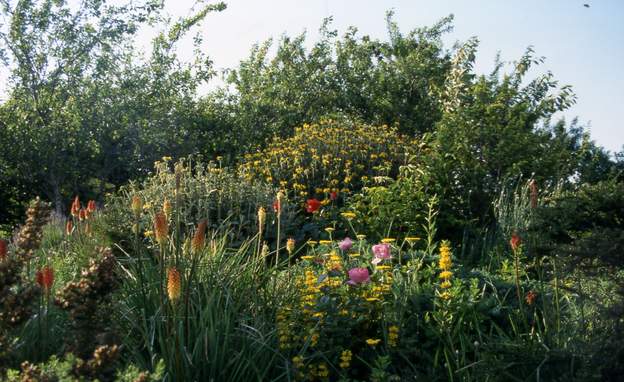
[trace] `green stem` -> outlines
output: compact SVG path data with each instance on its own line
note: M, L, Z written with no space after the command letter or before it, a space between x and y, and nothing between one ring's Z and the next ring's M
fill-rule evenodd
M277 216L277 236L276 240L277 240L275 256L275 266L277 269L279 259L280 247L280 239L281 219L281 205L280 207Z

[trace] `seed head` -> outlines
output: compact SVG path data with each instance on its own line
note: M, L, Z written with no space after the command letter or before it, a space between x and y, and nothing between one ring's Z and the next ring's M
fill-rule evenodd
M262 231L265 224L266 218L266 212L265 208L261 206L258 210L258 220L259 230Z

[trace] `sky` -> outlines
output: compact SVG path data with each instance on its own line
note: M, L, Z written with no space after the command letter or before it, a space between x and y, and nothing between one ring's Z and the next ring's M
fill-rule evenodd
M621 151L624 145L624 127L621 123L624 107L624 75L621 67L624 62L624 1L618 0L524 0L520 1L484 0L387 0L273 0L269 1L249 0L226 0L227 8L224 12L209 14L199 29L204 37L203 50L211 57L217 69L236 67L240 60L246 58L252 45L272 37L279 38L282 34L293 35L307 31L310 46L317 39L319 26L324 18L332 16L334 28L342 34L350 26L356 26L361 34L381 39L386 39L385 12L394 9L396 23L405 32L417 27L430 25L450 14L454 15L454 30L444 38L449 47L456 41L464 41L472 36L478 36L480 43L475 70L480 73L488 73L492 68L498 51L503 61L511 62L518 59L529 45L534 47L536 55L545 57L546 61L533 73L552 72L561 85L572 85L577 97L577 104L562 115L569 121L575 117L591 131L592 139L610 151ZM165 10L173 16L187 15L194 0L165 0ZM192 55L191 41L187 41L180 46L181 57L190 59ZM139 37L139 45L148 46L151 31L143 31ZM214 81L211 86L216 86L220 81Z

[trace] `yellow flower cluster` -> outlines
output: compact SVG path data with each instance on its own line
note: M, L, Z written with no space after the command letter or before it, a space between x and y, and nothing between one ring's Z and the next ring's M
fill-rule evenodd
M398 342L399 334L399 330L398 326L394 325L393 325L388 328L388 336L387 340L388 342L388 346L392 347L396 347Z
M451 287L451 279L453 274L451 270L452 266L452 257L450 245L448 241L443 241L441 244L440 249L439 268L441 272L440 272L439 276L442 281L440 285L442 289L447 289ZM444 299L450 299L450 294L448 291L444 291L440 296Z
M316 303L317 295L320 290L320 288L317 282L317 277L312 270L306 270L304 278L304 292L301 298L301 306L304 311L311 311Z
M366 180L378 176L387 176L392 174L409 158L413 157L418 146L413 139L400 135L395 128L384 126L374 126L336 122L330 119L325 119L316 124L306 124L295 129L294 136L286 138L277 137L264 150L246 155L239 169L245 178L252 180L261 179L292 192L300 198L316 197L330 203L330 194L346 193L360 188Z
M339 271L343 269L342 262L342 258L338 255L336 251L332 251L329 255L329 258L325 264L327 270L337 270Z
M370 346L374 347L375 346L381 342L381 339L372 339L370 338L366 340L366 343Z
M340 357L340 362L339 366L343 369L345 369L349 368L352 358L352 352L349 350L343 350Z
M279 348L283 350L288 349L292 346L292 334L289 326L290 320L288 312L286 309L280 309L277 313L276 318L276 322L277 332L278 336ZM294 358L292 362L295 362Z

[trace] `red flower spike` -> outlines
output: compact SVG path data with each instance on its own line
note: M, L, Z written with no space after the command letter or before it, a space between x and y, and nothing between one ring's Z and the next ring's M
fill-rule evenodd
M521 238L515 233L513 233L510 240L510 245L513 251L515 251L520 247L521 243Z
M90 214L91 213L95 212L96 208L96 204L94 200L89 200L88 204L87 205L87 210Z
M78 195L76 196L71 206L71 215L75 217L77 217L79 216L79 212L81 208L81 206Z
M278 199L274 200L274 201L272 206L274 211L279 214L281 210L281 203Z
M48 266L46 266L43 270L43 277L42 275L43 286L47 293L48 292L49 292L54 282L54 272L52 268Z
M87 210L85 209L80 209L79 212L79 220L82 221L88 219Z
M338 196L338 192L334 191L333 190L330 194L330 199L333 201L337 200Z
M314 198L312 199L308 199L306 202L306 212L311 213L313 213L319 210L321 206L321 202L318 200Z
M71 235L73 232L73 224L72 220L68 220L66 224L66 235Z
M7 257L8 251L8 244L6 240L0 239L0 260L2 260Z
M532 305L534 302L537 296L537 293L531 290L531 291L528 292L525 297L525 302L526 300L527 305Z

